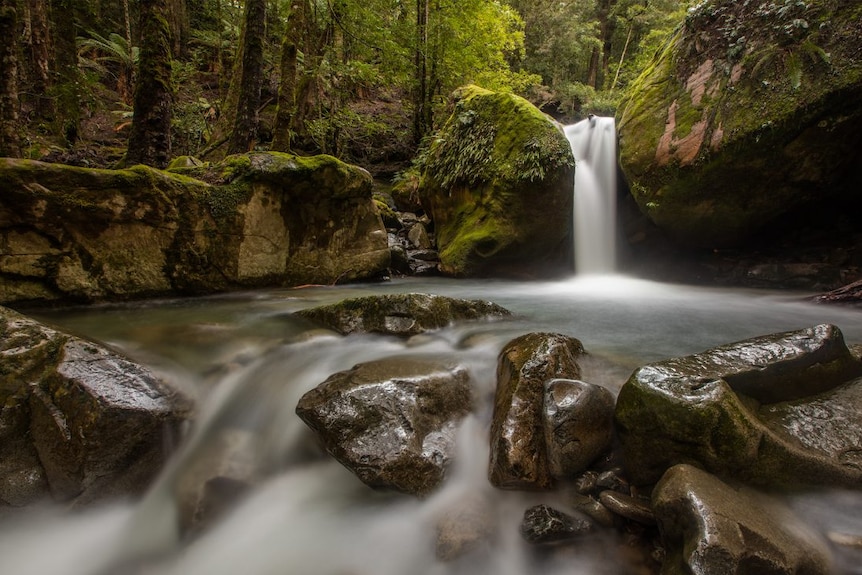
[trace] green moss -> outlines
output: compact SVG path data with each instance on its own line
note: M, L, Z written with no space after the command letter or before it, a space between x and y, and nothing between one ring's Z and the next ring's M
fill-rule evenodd
M473 186L499 179L513 182L541 180L547 174L561 167L573 167L574 163L568 143L562 133L548 130L549 119L529 102L513 94L492 92L475 86L467 86L457 92L455 110L432 144L426 166L426 174L436 180L443 189L459 185Z

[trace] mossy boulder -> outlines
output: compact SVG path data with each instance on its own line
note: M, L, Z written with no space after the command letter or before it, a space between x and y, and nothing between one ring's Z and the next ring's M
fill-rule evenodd
M857 198L862 176L858 168L862 159L862 59L858 39L862 33L862 4L849 0L797 0L782 2L767 0L708 0L697 4L644 73L632 84L619 108L620 161L640 209L672 238L683 245L713 248L737 245L793 209L826 202L833 198Z
M858 487L862 481L859 448L862 435L862 363L848 348L838 327L821 324L812 328L758 337L711 349L701 353L646 365L636 370L619 392L615 417L628 471L635 483L655 483L668 468L680 463L694 464L714 474L768 487L795 488L806 486L833 486Z
M572 214L574 161L569 144L559 127L526 100L511 94L490 92L473 85L456 91L454 112L437 135L430 148L419 191L422 204L434 220L442 272L455 276L545 276L572 270Z
M0 159L0 302L88 301L135 298L177 293L195 294L258 287L324 283L373 277L388 268L389 255L385 230L371 198L371 178L366 172L327 156L301 158L287 154L261 153L229 157L219 165L184 168L171 173L140 166L122 170L97 170L23 160Z
M498 319L509 317L511 312L492 302L477 300L466 300L431 294L411 293L407 294L390 294L347 299L335 304L317 307L299 311L297 315L345 335L353 333L373 333L407 337L448 326L457 321Z
M147 369L95 343L63 333L7 308L0 308L0 505L21 506L49 499L80 504L110 497L125 497L142 494L161 469L181 435L181 428L190 413L190 402Z

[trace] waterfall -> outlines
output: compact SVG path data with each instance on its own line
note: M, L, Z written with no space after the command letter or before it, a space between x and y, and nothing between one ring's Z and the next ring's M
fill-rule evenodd
M574 186L574 235L575 269L577 274L607 274L616 271L616 144L615 121L609 117L591 116L587 119L565 127L564 131L570 143L576 162Z

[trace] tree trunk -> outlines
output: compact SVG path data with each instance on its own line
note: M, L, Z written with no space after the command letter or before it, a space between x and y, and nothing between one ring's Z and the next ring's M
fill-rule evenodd
M614 77L613 81L610 87L610 92L613 92L616 87L621 70L624 63L627 52L631 39L634 26L634 20L630 20L627 35L622 51L621 55Z
M595 88L598 86L598 76L600 57L599 49L595 46L591 54L589 65L587 81L587 85L591 86Z
M14 0L0 0L0 37L7 39L0 44L0 156L13 157L21 157L19 134L19 107L17 77L18 73L17 51L18 21Z
M258 119L258 108L260 103L266 18L266 0L247 0L246 5L245 23L246 31L241 51L242 68L240 78L239 99L235 118L228 146L228 154L244 153L252 149L257 135Z
M430 5L430 0L416 0L416 44L414 56L414 66L415 82L413 102L414 106L414 116L413 121L414 141L418 144L427 133L430 128L427 123L429 110L426 109L428 98L428 60L427 56L428 44L428 24Z
M134 112L125 165L143 164L161 168L166 167L171 157L171 120L172 116L171 57L171 35L169 23L169 0L142 0L140 4L140 19L141 43L134 99Z
M188 55L188 43L190 31L189 17L186 0L171 0L171 8L169 13L170 17L169 21L171 30L172 42L172 53L179 59L185 59Z
M275 151L288 152L291 148L292 121L296 113L298 44L304 27L307 1L301 0L293 5L289 14L282 47L280 70L280 79L277 109L274 130L274 137L270 148Z
M50 30L47 5L46 0L26 0L29 14L29 36L28 49L30 64L30 89L33 95L33 104L37 115L42 119L51 120L54 114L54 106L50 94L52 84L50 69L51 51Z
M76 46L76 33L74 9L74 0L50 0L54 53L54 72L57 80L54 86L57 126L69 146L77 141L80 121L80 105L83 98Z

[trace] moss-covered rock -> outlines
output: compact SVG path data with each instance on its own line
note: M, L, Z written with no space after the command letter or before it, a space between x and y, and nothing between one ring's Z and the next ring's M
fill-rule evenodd
M838 328L826 324L807 329L759 337L714 348L701 353L647 365L637 369L619 392L615 416L629 474L638 483L655 483L668 468L679 463L694 464L718 475L769 487L836 486L857 487L862 479L858 447L862 437L862 362L849 351Z
M138 166L124 170L96 170L22 160L0 159L0 302L87 301L134 298L174 293L204 293L241 288L322 283L371 277L386 270L390 260L385 231L371 196L371 178L366 172L327 156L301 158L285 154L265 153L229 157L219 165L191 167L169 172Z
M374 333L399 336L411 336L448 326L457 321L503 318L511 315L509 311L491 302L476 300L466 300L431 294L411 293L372 296L348 299L335 304L302 310L295 314L345 335L353 333Z
M794 208L827 200L838 195L858 195L862 154L862 56L858 40L862 32L862 4L845 0L752 0L743 3L730 0L709 0L698 3L650 66L629 89L619 109L620 160L634 197L643 212L677 241L689 246L718 247L735 245Z
M571 216L574 161L569 144L558 126L525 100L512 94L490 92L473 85L457 90L455 110L431 145L419 191L423 207L430 212L435 225L442 272L456 276L546 275L572 270Z

